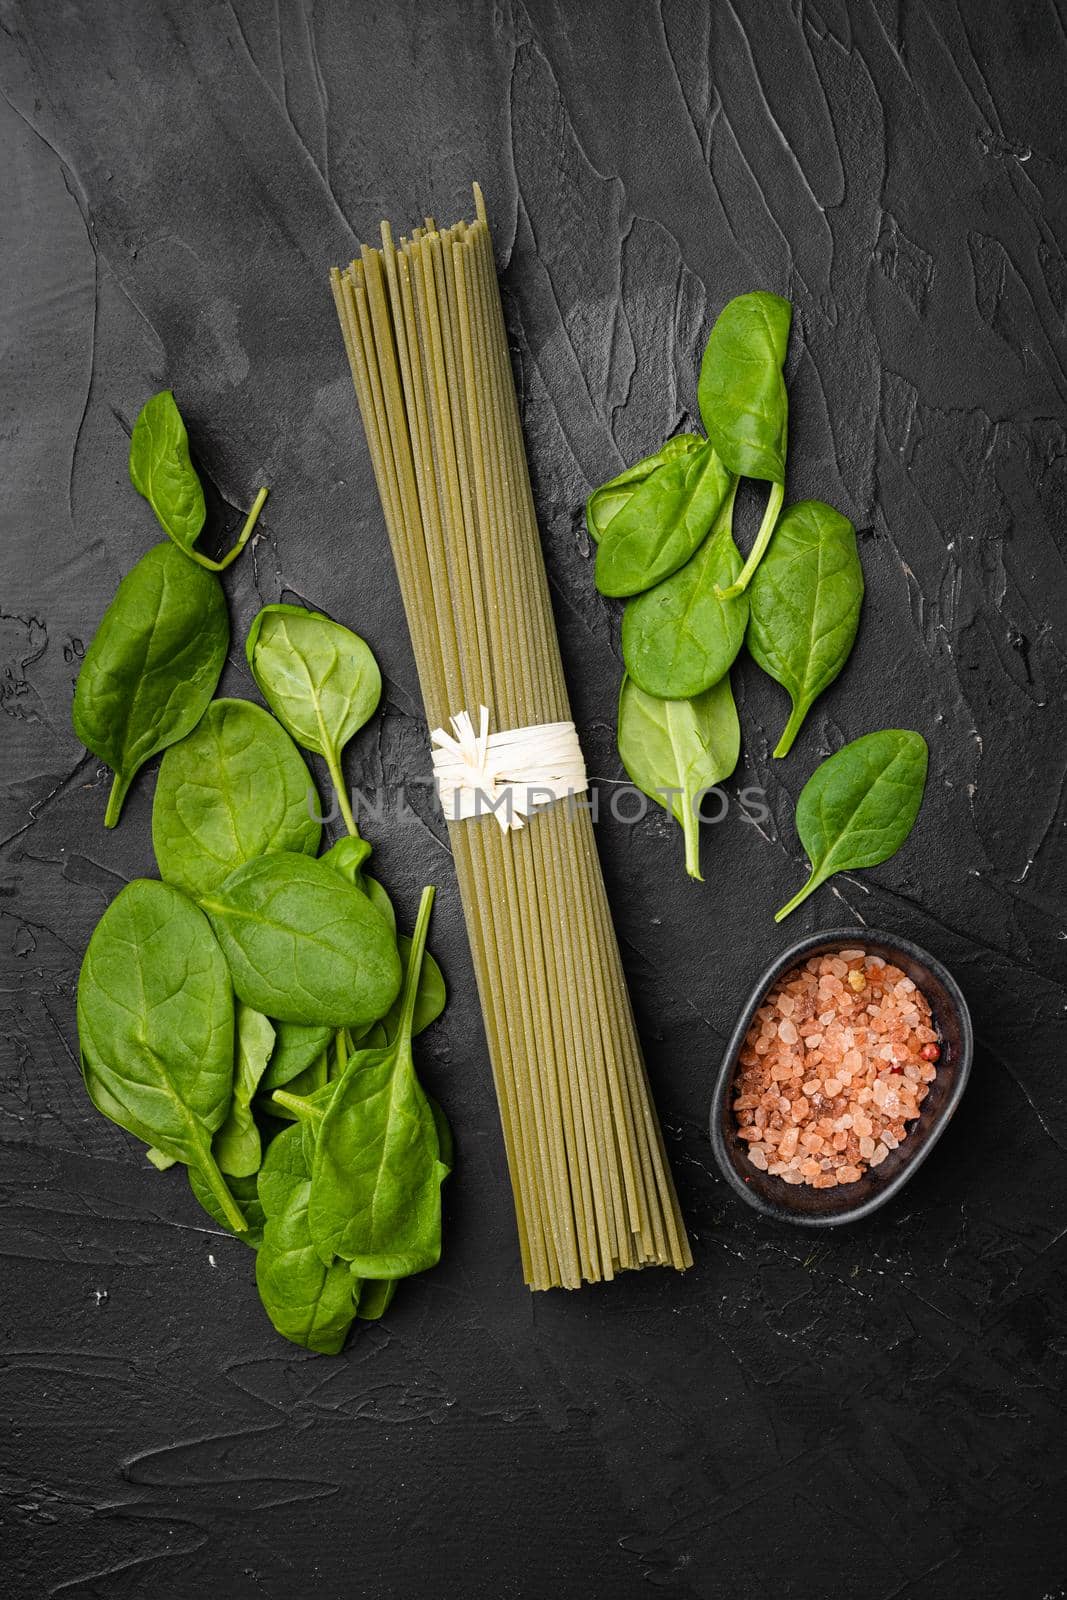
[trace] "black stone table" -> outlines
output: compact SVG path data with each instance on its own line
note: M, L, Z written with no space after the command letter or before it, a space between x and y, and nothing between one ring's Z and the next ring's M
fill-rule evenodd
M0 283L2 287L2 894L0 1435L5 1596L106 1600L629 1597L933 1600L1061 1596L1063 1591L1065 1145L1065 574L1067 246L1064 17L1055 0L921 6L897 0L630 0L276 0L5 0L0 9ZM786 698L746 659L734 672L745 742L727 818L704 837L704 886L684 877L679 831L661 815L599 826L599 847L697 1264L685 1278L654 1270L599 1289L531 1298L520 1282L495 1103L449 856L428 796L373 833L376 862L409 918L424 880L440 885L433 937L452 995L421 1060L458 1133L443 1263L334 1360L285 1346L260 1313L247 1252L208 1223L182 1184L91 1109L78 1077L73 988L89 929L126 879L150 872L151 767L136 781L118 830L102 829L108 776L72 735L69 704L79 659L119 578L160 535L125 475L129 425L150 392L172 386L189 420L221 539L265 481L272 490L256 543L226 576L235 634L224 690L252 693L239 642L258 605L287 596L322 606L372 641L387 680L383 716L350 750L349 779L372 792L427 764L417 680L325 274L378 226L468 214L472 178L484 185L495 232L537 503L575 714L604 795L622 775L612 732L620 670L617 608L597 597L580 510L589 488L695 418L695 369L710 320L728 296L759 285L794 300L789 495L831 500L858 528L868 595L855 654L783 764L770 761ZM948 963L971 1001L980 1046L965 1103L935 1156L893 1205L855 1230L817 1237L764 1224L732 1197L712 1166L705 1125L712 1076L737 1009L759 969L803 931L857 920L907 934ZM805 777L831 748L881 725L919 728L932 747L930 783L916 833L894 861L824 888L781 928L771 914L804 877L792 808ZM767 817L754 826L737 803L746 785L766 790Z

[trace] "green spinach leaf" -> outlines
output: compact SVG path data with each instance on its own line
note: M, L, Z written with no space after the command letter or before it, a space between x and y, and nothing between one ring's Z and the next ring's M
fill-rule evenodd
M740 476L784 483L788 403L782 368L787 351L792 312L790 302L774 294L754 290L729 301L714 324L703 355L698 387L698 403L708 438L728 470Z
M412 1037L417 1036L430 1026L443 1012L447 1003L447 991L443 973L429 950L423 950L417 983L411 1023ZM387 1042L397 1037L403 1016L403 995L401 994L379 1025L384 1028ZM398 935L398 948L406 980L412 962L413 940L405 935Z
M819 766L802 789L796 808L796 829L812 865L808 882L775 916L780 922L834 873L877 865L892 856L906 840L915 822L921 804L928 765L928 748L921 735L913 731L889 729L868 734L844 746Z
M724 597L731 598L743 592L758 566L774 528L784 497L788 403L782 368L786 356L792 313L790 303L779 296L758 291L736 297L725 306L713 328L704 353L698 387L698 402L708 437L727 469L736 474L772 483L765 514L750 553L734 583L722 586Z
M364 1321L379 1320L390 1306L395 1295L398 1284L397 1279L373 1280L363 1279L357 1312L359 1320Z
M395 1041L383 1049L355 1052L335 1086L315 1138L309 1218L311 1234L322 1260L343 1256L360 1276L380 1279L405 1277L434 1265L440 1254L440 1186L445 1173L433 1110L415 1075L411 1046L413 1014L434 891L423 890L404 990L403 1012Z
M357 834L343 837L327 850L320 859L341 875L345 880L364 893L394 931L396 927L395 911L388 893L380 883L362 869L371 853L371 846Z
M254 620L246 644L246 655L257 684L280 722L301 746L324 757L349 834L358 836L341 768L342 749L374 712L380 700L382 678L370 647L356 634L319 613L294 605L278 604L264 607Z
M672 437L658 451L636 463L592 492L586 503L586 525L593 540L599 542L617 513L626 506L639 486L662 464L704 446L705 441L697 434L684 434Z
M836 678L849 656L857 630L864 586L852 523L831 507L815 500L792 505L782 516L749 590L750 612L746 641L750 652L760 667L789 692L793 711L773 755L786 756L813 702Z
M246 1223L245 1230L236 1234L240 1241L258 1250L263 1238L264 1213L258 1194L257 1173L246 1177L227 1177L227 1186L242 1212ZM203 1210L228 1232L235 1232L220 1207L217 1199L197 1167L187 1168L190 1189Z
M232 1093L234 1019L233 996L225 961L205 917L184 895L167 884L141 879L129 883L106 910L89 941L78 983L77 1015L84 1079L96 1109L159 1151L199 1170L233 1230L245 1231L245 1222L225 1183L212 1152L212 1136L226 1117Z
M271 1144L259 1175L259 1194L265 1218L262 1242L256 1257L256 1278L261 1300L275 1329L288 1340L320 1353L338 1354L355 1317L361 1285L345 1261L322 1262L310 1236L307 1207L312 1187L302 1126L298 1124L279 1133Z
M230 636L225 598L217 578L191 565L174 545L163 543L150 550L121 582L86 653L76 685L73 707L73 729L83 744L113 769L115 776L104 819L106 827L116 826L128 787L140 766L150 757L181 739L194 728L211 699L225 660Z
M235 1011L235 1063L232 1099L226 1119L215 1134L213 1149L219 1168L229 1177L250 1177L258 1171L262 1157L260 1134L252 1113L252 1102L270 1057L275 1039L274 1029L267 1017L238 1000Z
M703 794L734 772L740 749L740 726L727 674L703 694L687 700L668 700L649 696L626 675L622 682L618 717L618 748L626 771L636 786L670 813L681 825L684 833L686 870L691 877L702 882L699 859L700 827L699 806Z
M334 1031L331 1025L308 1024L274 1021L275 1043L269 1062L260 1084L261 1091L265 1093L287 1085L313 1064L329 1045Z
M194 731L168 750L160 766L153 807L152 828L154 851L162 877L196 898L214 890L241 864L265 853L288 851L316 855L322 827L309 813L309 793L313 793L313 779L296 746L271 715L250 701L222 698L210 704Z
M132 432L129 459L130 478L135 488L148 501L164 531L186 555L206 570L222 571L236 559L251 535L269 491L261 487L234 547L217 562L194 548L205 522L206 508L201 482L191 461L186 427L171 391L165 390L152 397L140 411Z
M731 582L742 563L732 538L731 523L734 496L731 492L702 548L678 572L628 604L623 617L622 642L624 660L630 676L648 694L662 698L687 699L704 692L727 673L742 644L748 616L747 596L724 600L716 592L717 585Z
M710 445L704 444L659 466L635 488L628 501L613 518L600 543L596 560L596 583L601 593L612 598L634 595L652 587L684 565L703 542L735 482Z
M401 970L394 933L370 901L323 862L293 853L277 853L245 863L201 902L225 954L239 998L270 1017L289 1022L363 1026L386 1014L400 988Z

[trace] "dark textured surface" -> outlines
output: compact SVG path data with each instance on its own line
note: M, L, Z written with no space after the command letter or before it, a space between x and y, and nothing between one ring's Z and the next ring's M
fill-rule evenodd
M1064 1595L1064 1014L1064 573L1065 25L1054 1L923 5L897 0L519 4L4 0L0 7L0 281L3 285L2 892L2 1551L5 1596L139 1597L624 1596L850 1599ZM473 176L485 185L504 277L534 483L576 712L594 774L616 780L617 615L596 596L578 509L589 487L693 417L696 363L709 320L728 295L760 285L792 296L790 494L825 496L856 520L869 591L855 655L784 763L770 763L785 697L748 662L736 674L746 744L735 782L766 786L771 818L757 829L737 810L704 840L705 887L682 876L680 834L663 820L599 829L605 870L697 1260L689 1276L649 1272L598 1291L532 1298L520 1284L494 1102L449 861L430 810L375 837L376 861L410 915L423 880L441 885L434 936L453 999L422 1060L457 1129L461 1162L447 1199L446 1261L336 1359L306 1357L274 1338L259 1309L247 1253L208 1224L183 1187L89 1108L76 1068L72 989L89 929L124 880L150 870L151 770L136 783L118 831L102 830L107 775L76 744L68 715L77 660L120 576L158 535L126 479L127 429L148 393L173 385L229 526L262 480L274 486L257 542L226 577L236 632L225 690L251 693L238 642L260 602L302 596L367 634L388 675L385 717L351 752L351 780L373 783L426 763L414 669L324 272L378 223L466 213ZM818 1239L766 1224L731 1197L712 1168L704 1124L714 1067L753 976L804 929L857 919L911 936L949 964L972 1004L979 1044L969 1093L942 1146L894 1204L856 1230ZM919 727L933 748L928 794L913 840L892 863L824 889L781 929L770 914L804 877L791 804L820 754L884 724Z

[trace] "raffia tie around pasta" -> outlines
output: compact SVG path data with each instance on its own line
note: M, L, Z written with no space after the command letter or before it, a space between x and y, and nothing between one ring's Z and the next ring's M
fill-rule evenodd
M489 710L481 705L477 733L470 714L466 709L451 717L452 735L439 727L431 732L434 774L439 799L447 821L457 821L492 813L504 830L523 828L525 817L537 808L585 791L588 786L585 764L573 722L562 721L489 733Z

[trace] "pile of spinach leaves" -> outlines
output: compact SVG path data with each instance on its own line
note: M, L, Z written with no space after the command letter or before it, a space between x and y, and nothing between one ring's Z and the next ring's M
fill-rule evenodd
M818 500L794 504L783 512L789 404L783 374L791 321L789 301L758 290L730 300L714 324L702 358L697 397L706 435L683 433L592 492L586 504L586 525L596 545L595 576L601 594L627 600L620 629L625 670L618 710L618 747L631 781L674 816L683 828L686 872L699 881L699 808L705 794L735 770L741 737L728 674L744 642L757 665L787 690L793 707L773 756L786 757L814 701L842 672L856 635L865 586L853 528L846 518ZM846 793L862 815L893 811L879 837L903 843L916 817L925 781L926 747L919 735L889 730L869 737L894 752L889 778L880 777L863 739L839 752L815 772L798 805L798 831L806 844L814 795ZM820 835L810 883L778 916L782 916L841 866L874 865L878 845L842 838L824 848ZM733 539L734 505L743 477L769 484L764 515L750 553L744 562Z
M211 1217L254 1249L260 1298L277 1332L314 1351L338 1352L354 1320L380 1318L401 1279L436 1264L441 1246L441 1185L452 1165L452 1141L444 1114L425 1094L415 1072L411 1040L439 1016L447 1000L443 975L425 945L434 890L424 889L413 937L399 933L390 896L366 870L372 847L360 835L344 785L340 754L377 709L382 681L372 651L359 636L317 612L293 605L267 605L254 620L247 641L247 663L271 711L244 699L212 699L229 644L229 622L219 577L248 539L266 491L262 492L233 551L216 563L194 548L205 521L204 497L174 398L165 391L141 411L131 440L130 475L169 535L124 578L85 657L72 710L78 736L116 772L105 824L115 826L130 779L149 757L165 750L154 795L152 833L160 879L134 879L105 911L88 944L78 984L78 1028L84 1083L97 1109L148 1145L147 1158L162 1171L184 1164L193 1194ZM324 759L347 832L320 856L322 829L314 780L299 747Z

